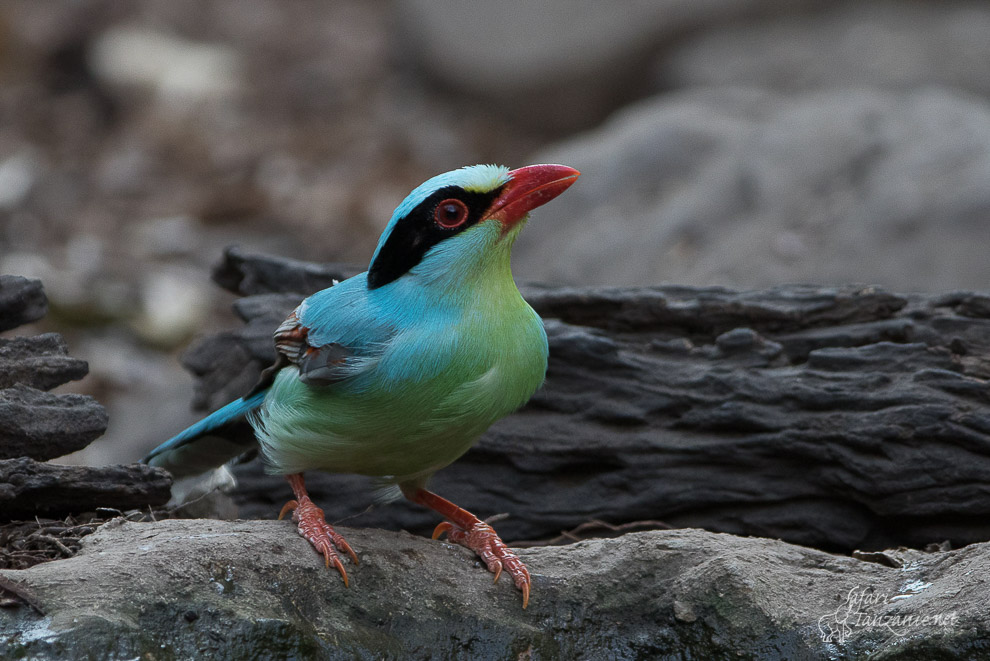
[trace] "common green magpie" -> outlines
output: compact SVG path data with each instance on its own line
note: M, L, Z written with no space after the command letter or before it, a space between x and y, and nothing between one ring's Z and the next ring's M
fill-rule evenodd
M358 560L350 545L329 524L306 492L302 472L309 469L376 476L412 501L432 509L446 519L433 531L475 551L497 578L506 570L523 594L523 608L528 604L531 581L527 568L486 522L426 489L429 477L465 453L491 424L523 405L544 382L549 348L541 319L519 293L510 269L510 250L533 209L555 198L575 182L580 172L562 165L534 165L513 169L479 164L435 176L413 190L395 210L378 243L367 271L307 297L273 333L278 358L250 393L211 414L153 450L144 460L182 477L219 466L247 450L242 444L222 438L222 427L246 415L269 471L286 476L295 496L283 508L279 518L290 510L300 532L349 583L339 552Z

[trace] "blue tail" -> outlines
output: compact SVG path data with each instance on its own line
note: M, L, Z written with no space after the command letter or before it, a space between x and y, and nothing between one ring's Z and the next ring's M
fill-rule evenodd
M141 462L167 469L176 478L198 474L222 465L252 448L253 441L234 437L224 429L261 405L267 393L266 389L244 398L237 399L192 425L151 451Z

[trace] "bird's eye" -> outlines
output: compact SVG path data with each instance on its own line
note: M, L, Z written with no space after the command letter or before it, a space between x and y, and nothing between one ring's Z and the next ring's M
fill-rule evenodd
M463 202L457 199L447 199L439 203L436 208L434 214L435 222L443 228L454 228L463 224L468 219L468 208Z

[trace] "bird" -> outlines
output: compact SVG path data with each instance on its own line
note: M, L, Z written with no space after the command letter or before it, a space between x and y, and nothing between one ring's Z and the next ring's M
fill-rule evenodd
M386 488L443 516L433 534L472 549L498 580L503 571L510 575L527 608L532 582L528 569L487 522L427 489L430 477L465 453L493 423L523 406L545 381L549 347L542 320L520 294L511 271L511 249L533 210L550 201L575 183L581 172L565 165L539 164L514 169L493 165L468 166L434 176L416 188L396 207L378 242L366 271L307 297L272 334L277 359L249 392L185 429L150 452L142 461L168 470L177 478L216 469L252 449L244 440L223 436L232 424L246 417L268 471L285 476L294 496L281 510L279 520L290 511L299 531L349 585L342 554L358 565L358 556L308 495L302 472L312 470L373 476Z

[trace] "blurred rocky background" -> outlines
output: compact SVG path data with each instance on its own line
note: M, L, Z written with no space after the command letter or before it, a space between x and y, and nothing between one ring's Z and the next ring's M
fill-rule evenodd
M194 336L235 325L229 295L210 282L209 271L227 245L310 260L365 263L392 209L411 188L432 174L470 163L560 161L583 170L581 184L541 211L517 245L517 275L521 280L583 284L681 284L759 287L791 282L880 284L898 292L988 288L990 278L990 3L880 0L663 0L615 5L587 0L486 3L415 0L140 0L6 1L0 5L0 272L42 279L50 302L49 317L18 334L59 331L92 371L84 381L58 389L92 395L109 408L109 433L70 461L99 464L132 460L197 417L190 409L192 383L177 358Z

